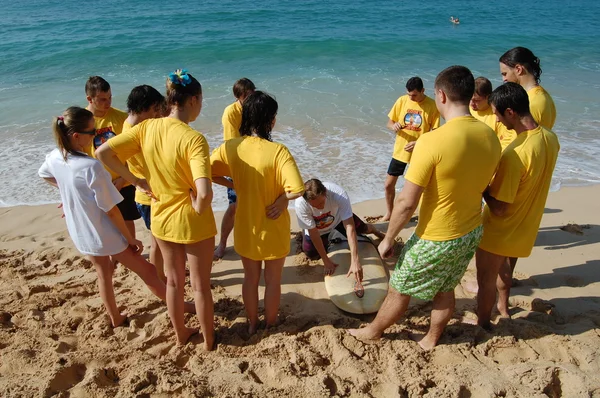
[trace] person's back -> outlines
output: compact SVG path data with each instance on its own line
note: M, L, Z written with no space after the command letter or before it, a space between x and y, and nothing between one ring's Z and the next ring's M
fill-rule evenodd
M249 228L261 232L258 238L261 242L273 241L278 242L284 239L289 241L289 235L290 215L285 210L277 220L267 218L265 212L256 211L256 209L264 209L275 201L282 194L287 191L294 191L299 187L303 188L302 181L289 181L288 177L295 174L296 164L288 149L284 145L253 136L245 136L226 141L223 146L215 151L217 156L225 161L230 171L229 175L235 183L235 188L238 198L235 220L234 237L236 251L251 258L265 255L269 258L278 258L286 255L289 245L268 245L276 251L272 253L262 253L260 247L254 247L246 235ZM216 159L214 153L212 159Z
M536 86L527 91L530 103L530 111L535 121L540 125L549 130L553 128L556 118L556 109L554 101L548 92L541 86Z
M209 206L200 216L194 211L190 197L190 190L194 189L195 185L194 181L198 178L206 177L210 178L210 164L201 157L194 157L194 153L208 153L208 144L205 138L186 123L171 117L156 119L149 119L131 128L127 134L137 136L137 146L141 147L147 170L147 179L157 200L152 203L152 233L159 238L171 241L175 239L180 243L192 242L205 239L207 235L214 236L215 232L213 211ZM190 217L195 219L205 228L195 228L191 225L186 228L176 230L172 228L180 227L182 222ZM128 150L133 148L123 148L122 153L128 158Z
M493 130L470 115L452 119L441 127L421 137L414 151L412 163L406 178L414 183L425 187L423 195L416 234L421 238L431 240L448 240L463 236L481 224L481 202L482 194L493 176L500 158L501 150L500 144ZM433 167L420 167L426 164L433 164Z
M55 178L60 188L60 194L68 230L78 250L83 254L106 255L114 254L115 246L123 251L127 243L105 212L115 205L120 199L118 193L111 185L109 175L100 162L88 156L75 156L67 153L65 161L59 149L54 149L47 157L45 162L40 171L40 175L45 173Z

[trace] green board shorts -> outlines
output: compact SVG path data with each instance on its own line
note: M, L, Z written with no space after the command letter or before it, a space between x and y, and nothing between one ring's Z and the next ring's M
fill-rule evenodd
M390 280L390 285L400 293L425 300L431 300L440 292L451 292L458 285L475 253L483 234L483 227L479 226L472 231L461 237L447 241L431 241L419 238L415 233L410 237L402 251Z

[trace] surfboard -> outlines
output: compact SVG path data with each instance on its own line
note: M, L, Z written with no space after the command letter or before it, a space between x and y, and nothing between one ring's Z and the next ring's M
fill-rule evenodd
M356 284L356 280L353 276L347 277L351 262L351 257L348 242L344 239L340 239L341 234L329 245L328 250L331 260L338 265L332 276L325 276L325 284L326 290L332 302L339 308L344 311L355 314L368 314L377 312L386 297L388 288L388 276L381 258L375 246L369 238L359 236L358 247L359 258L363 269L362 291Z

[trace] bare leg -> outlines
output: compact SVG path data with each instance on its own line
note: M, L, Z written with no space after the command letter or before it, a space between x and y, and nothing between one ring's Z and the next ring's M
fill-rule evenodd
M386 214L383 219L383 221L389 221L392 213L395 196L395 189L398 177L387 174L386 176L385 185L386 212Z
M114 268L108 256L88 256L88 259L94 264L98 278L98 286L101 298L111 320L112 327L118 327L125 321L126 316L120 313L116 304L112 280L113 276Z
M166 298L168 313L176 334L178 344L185 344L191 335L198 331L191 328L186 328L184 320L184 298L185 270L186 254L184 245L165 241L157 239L161 251L163 255L166 278L167 276Z
M265 318L267 326L271 326L276 323L278 314L281 296L281 280L282 272L285 260L285 257L280 259L265 261L265 285L266 285L264 301L265 311Z
M249 334L254 334L258 326L258 289L261 273L262 261L255 261L242 256L241 258L244 269L244 279L242 289L242 293L245 309L249 323L249 328L248 330Z
M478 285L477 302L477 307L478 325L488 330L491 328L491 315L493 307L496 301L496 282L500 270L502 266L506 261L506 257L497 255L478 248L476 254L477 281Z
M164 271L164 265L163 261L162 254L159 247L155 237L151 234L151 246L149 256L149 261L153 264L156 269L158 276L161 281L166 284L166 277Z
M506 259L502 264L500 268L499 273L496 283L498 291L498 301L497 308L500 313L501 317L506 318L510 318L510 315L508 311L509 305L510 289L512 285L513 272L514 268L511 267L511 259ZM516 264L516 261L513 262Z
M196 306L196 313L201 326L202 333L204 337L204 349L208 351L213 349L215 339L214 332L214 307L211 289L210 281L212 265L212 250L214 247L214 237L196 243L185 245L190 267L190 278L192 287L194 294L194 299Z
M349 333L359 339L364 340L376 340L380 338L385 330L400 319L404 314L410 301L410 296L400 293L390 286L386 297L373 322L363 329L350 329Z
M377 229L374 225L370 224L366 224L367 226L367 234L372 234L376 236L380 239L381 239L385 238L385 234Z
M428 333L417 343L425 350L430 350L434 348L442 334L444 329L451 318L455 308L455 298L454 291L448 292L438 292L433 301L433 308L431 312L430 327Z
M220 240L218 245L214 251L214 258L219 259L223 257L227 246L227 241L229 236L233 229L236 210L236 203L231 203L228 207L225 213L224 213L221 225L221 229Z

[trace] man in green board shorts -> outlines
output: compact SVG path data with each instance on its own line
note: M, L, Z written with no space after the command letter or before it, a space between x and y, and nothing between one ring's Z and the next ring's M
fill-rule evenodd
M443 126L420 137L414 148L404 187L396 199L387 234L379 246L379 251L383 257L389 256L394 244L394 239L410 219L422 197L418 225L403 250L391 278L388 294L374 321L365 328L349 330L350 334L362 340L374 340L380 338L384 330L400 319L406 310L411 297L434 301L429 332L418 343L424 349L432 349L437 343L454 310L454 288L458 284L475 252L482 235L481 204L483 192L494 174L501 155L500 144L493 130L470 115L469 104L474 92L474 78L468 68L461 66L452 66L442 71L436 78L434 87L436 105L446 122Z

